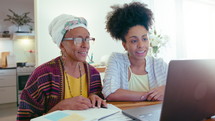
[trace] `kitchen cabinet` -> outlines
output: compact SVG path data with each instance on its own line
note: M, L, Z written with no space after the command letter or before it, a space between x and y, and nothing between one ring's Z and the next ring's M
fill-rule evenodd
M0 104L7 103L16 102L16 68L4 68L0 69Z

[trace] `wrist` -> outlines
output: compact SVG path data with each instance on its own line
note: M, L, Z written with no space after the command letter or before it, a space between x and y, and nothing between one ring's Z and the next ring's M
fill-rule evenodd
M52 108L51 109L52 112L58 110L62 110L61 106L62 108L63 106L62 105L62 101L61 101L58 103Z

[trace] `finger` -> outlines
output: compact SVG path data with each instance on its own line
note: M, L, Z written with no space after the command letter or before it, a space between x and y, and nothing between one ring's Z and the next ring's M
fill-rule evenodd
M153 101L154 96L158 93L156 92L149 94L148 98L146 99L149 101Z
M147 99L150 94L149 92L145 92L141 94L140 101L144 101L147 100Z
M96 103L98 108L102 107L101 106L101 104L102 100L100 98L96 98Z
M154 92L152 96L152 100L151 98L152 101L156 101L156 98L154 98L158 95L159 97L159 93L158 92Z
M155 92L155 90L153 90L149 92L144 95L146 97L147 97Z
M150 101L151 101L154 95L154 93L150 92L149 93L147 97L147 100Z
M149 96L148 94L147 100L150 101L151 101L152 97L151 93Z
M106 100L102 100L102 105L103 107L107 107L107 105Z
M92 107L94 108L96 104L96 100L95 97L91 97L90 100L91 98Z
M153 100L156 101L158 100L161 95L159 94L158 94L154 96Z

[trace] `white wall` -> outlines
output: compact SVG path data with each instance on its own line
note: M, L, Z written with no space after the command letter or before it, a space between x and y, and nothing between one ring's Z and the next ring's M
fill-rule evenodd
M124 52L124 50L122 46L120 41L118 42L114 41L106 31L105 28L105 24L107 12L111 10L110 6L116 4L123 4L126 2L130 2L133 0L78 0L35 0L35 10L36 32L36 36L38 52L37 61L37 65L39 65L47 61L60 55L60 51L58 47L53 43L49 34L48 33L48 26L50 22L51 22L53 18L63 13L70 14L77 16L82 16L87 19L88 23L88 27L91 34L91 36L96 38L96 42L92 45L90 50L89 55L93 52L94 56L94 60L97 64L98 63L103 55L111 54L112 51Z

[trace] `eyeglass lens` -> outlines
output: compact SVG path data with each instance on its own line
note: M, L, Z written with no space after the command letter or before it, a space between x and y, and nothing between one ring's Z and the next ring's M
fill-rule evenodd
M92 38L74 38L74 44L79 45L83 43L84 42L89 43L89 41L94 41L96 39Z

